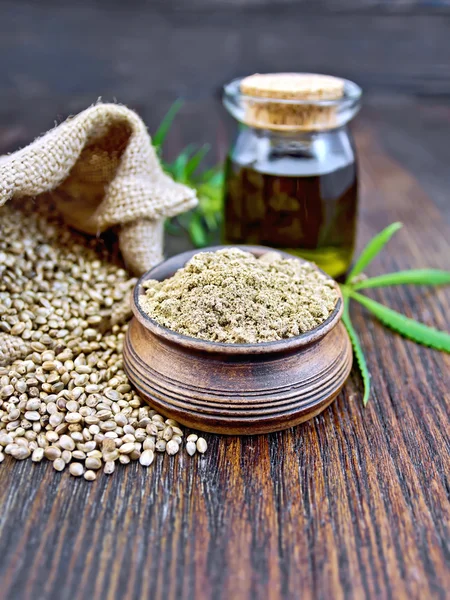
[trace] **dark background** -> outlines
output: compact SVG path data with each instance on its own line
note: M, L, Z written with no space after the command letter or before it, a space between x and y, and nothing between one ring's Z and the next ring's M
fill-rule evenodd
M68 115L76 113L98 99L113 100L129 105L140 113L152 132L174 99L183 98L186 102L178 122L183 140L178 139L176 131L171 134L169 145L173 152L181 143L211 142L218 157L223 154L224 136L229 124L218 101L221 85L233 77L254 72L287 71L314 71L345 76L358 82L364 88L366 105L389 106L393 115L406 104L408 116L414 119L410 106L418 97L446 102L450 94L450 2L387 0L320 0L315 2L288 0L138 0L16 1L0 0L0 127L4 128L0 151L10 150L25 143Z
M350 310L372 373L372 394L367 408L363 409L361 380L356 369L332 407L306 424L269 436L237 437L206 435L209 448L203 459L191 460L183 453L174 462L160 455L148 472L134 464L90 485L42 464L5 460L0 471L0 596L8 600L61 600L159 598L276 599L389 600L448 599L449 574L449 356L417 345L387 330L354 304ZM369 268L370 275L410 268L431 267L449 269L450 169L450 2L354 0L295 1L291 0L200 0L155 2L132 0L0 1L0 153L13 150L99 99L116 100L138 110L152 132L175 98L186 100L163 151L173 155L188 143L211 143L210 163L222 158L235 127L220 103L220 86L233 77L257 71L308 70L347 76L364 88L364 106L354 125L362 182L358 248L391 222L402 221L405 226ZM449 330L450 288L435 290L404 287L369 291L373 298L411 317L442 330Z

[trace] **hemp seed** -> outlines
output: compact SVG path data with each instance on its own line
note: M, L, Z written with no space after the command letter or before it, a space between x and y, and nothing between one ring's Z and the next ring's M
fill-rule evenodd
M31 459L35 464L45 459L52 462L55 470L64 470L67 463L70 475L92 481L99 470L111 475L117 461L125 465L136 459L146 466L153 464L155 451L175 454L181 446L184 431L174 419L167 419L145 404L132 389L123 369L122 350L128 324L113 321L113 315L119 305L128 304L128 296L136 281L113 263L103 244L69 229L55 209L43 201L36 204L31 200L12 200L0 208L0 220L7 235L0 237L1 274L0 281L0 324L3 331L13 333L19 341L18 353L12 355L0 336L0 463L6 454L18 460ZM99 325L104 323L111 323L100 333Z
M94 481L96 478L96 474L95 472L91 470L87 470L84 474L84 479L88 481Z
M166 449L167 454L172 455L176 454L179 450L179 445L176 441L172 440L171 440L167 442Z
M59 471L63 471L66 465L66 464L62 458L58 458L53 462L53 466L55 470Z
M69 466L69 470L70 474L76 477L80 477L84 473L84 469L82 463L72 462Z
M199 437L196 443L197 451L202 454L206 452L207 448L207 443L205 439L201 437Z
M193 441L188 441L186 444L186 450L189 455L192 456L196 453L196 448L197 450L196 443Z
M147 467L152 464L152 463L154 459L154 454L153 450L147 450L143 451L139 459L140 464L143 466Z

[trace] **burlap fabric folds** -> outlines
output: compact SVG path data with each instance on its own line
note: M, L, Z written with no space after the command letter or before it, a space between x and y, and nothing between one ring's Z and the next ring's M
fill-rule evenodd
M0 157L0 206L13 197L31 196L36 197L50 192L66 221L72 226L86 233L98 234L112 227L118 227L119 246L127 268L135 274L141 274L162 259L164 218L174 216L196 206L195 192L186 186L176 183L163 172L145 125L135 112L123 106L99 103L69 119L26 147L12 154Z
M186 186L176 183L163 172L145 125L135 112L123 106L99 103L69 119L26 147L12 154L0 157L0 206L12 198L31 196L37 201L49 193L68 224L86 233L95 235L113 227L117 228L119 245L127 269L134 274L141 274L163 259L163 229L164 219L181 213L194 207L197 203L195 192ZM0 366L8 364L30 352L29 345L20 338L0 332ZM130 310L128 301L117 308L112 321L119 321L128 317Z

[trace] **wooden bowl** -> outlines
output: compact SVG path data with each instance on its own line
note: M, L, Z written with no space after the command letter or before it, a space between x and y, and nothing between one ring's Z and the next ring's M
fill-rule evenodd
M140 307L138 299L143 292L142 283L149 279L163 280L171 276L199 251L195 250L177 255L161 263L141 277L135 287L132 302L133 317L127 332L124 348L124 366L129 379L142 397L155 409L187 426L201 430L226 434L257 434L282 430L314 417L330 404L342 388L350 372L352 364L352 350L348 335L340 320L343 308L343 301L341 295L333 312L325 322L310 332L285 340L255 344L229 344L210 342L186 336L165 328L149 317ZM243 249L259 256L272 249L246 245ZM224 246L216 246L203 251L216 251Z

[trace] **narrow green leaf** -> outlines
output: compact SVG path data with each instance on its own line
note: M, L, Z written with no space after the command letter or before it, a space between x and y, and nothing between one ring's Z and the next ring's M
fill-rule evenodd
M188 228L190 237L194 245L198 248L204 247L208 245L208 241L206 233L202 223L201 218L197 213L193 213Z
M194 145L189 145L180 153L174 161L166 166L167 171L171 174L176 181L182 183L187 183L186 171L186 167L188 163L190 156L194 150Z
M177 223L176 218L172 218L170 219L166 219L164 224L165 228L165 229L169 234L177 236L182 234L183 233L183 229L181 227L179 223Z
M194 173L197 169L202 161L209 150L209 145L206 145L201 148L191 157L186 165L185 173L187 178L191 178Z
M412 270L401 271L386 274L366 279L353 284L351 287L355 290L368 288L383 287L394 285L414 284L417 285L442 285L450 283L450 272L434 269L410 269Z
M209 186L208 184L200 184L202 185L196 186L200 212L208 223L218 223L220 219L222 206L222 190L218 188Z
M222 169L220 165L212 168L203 172L201 176L201 181L211 186L221 188L223 184L224 180L224 174Z
M220 215L213 213L212 213L207 212L203 214L203 217L206 223L206 225L209 231L215 231L218 229L220 222Z
M362 304L380 320L384 324L403 336L423 345L427 346L450 353L450 334L427 326L403 315L363 295L350 290L351 297Z
M351 321L349 313L349 306L350 298L344 298L344 308L342 320L345 327L349 335L351 341L355 357L362 377L364 388L363 403L365 407L369 401L371 383L370 382L370 375L360 341Z
M372 239L363 250L357 261L347 278L346 283L351 283L353 278L362 272L382 249L390 239L394 233L402 227L402 223L396 222L386 228L374 237Z
M176 115L179 111L183 104L182 100L178 99L172 104L152 138L153 145L157 148L161 147L164 142L169 131L173 121Z

